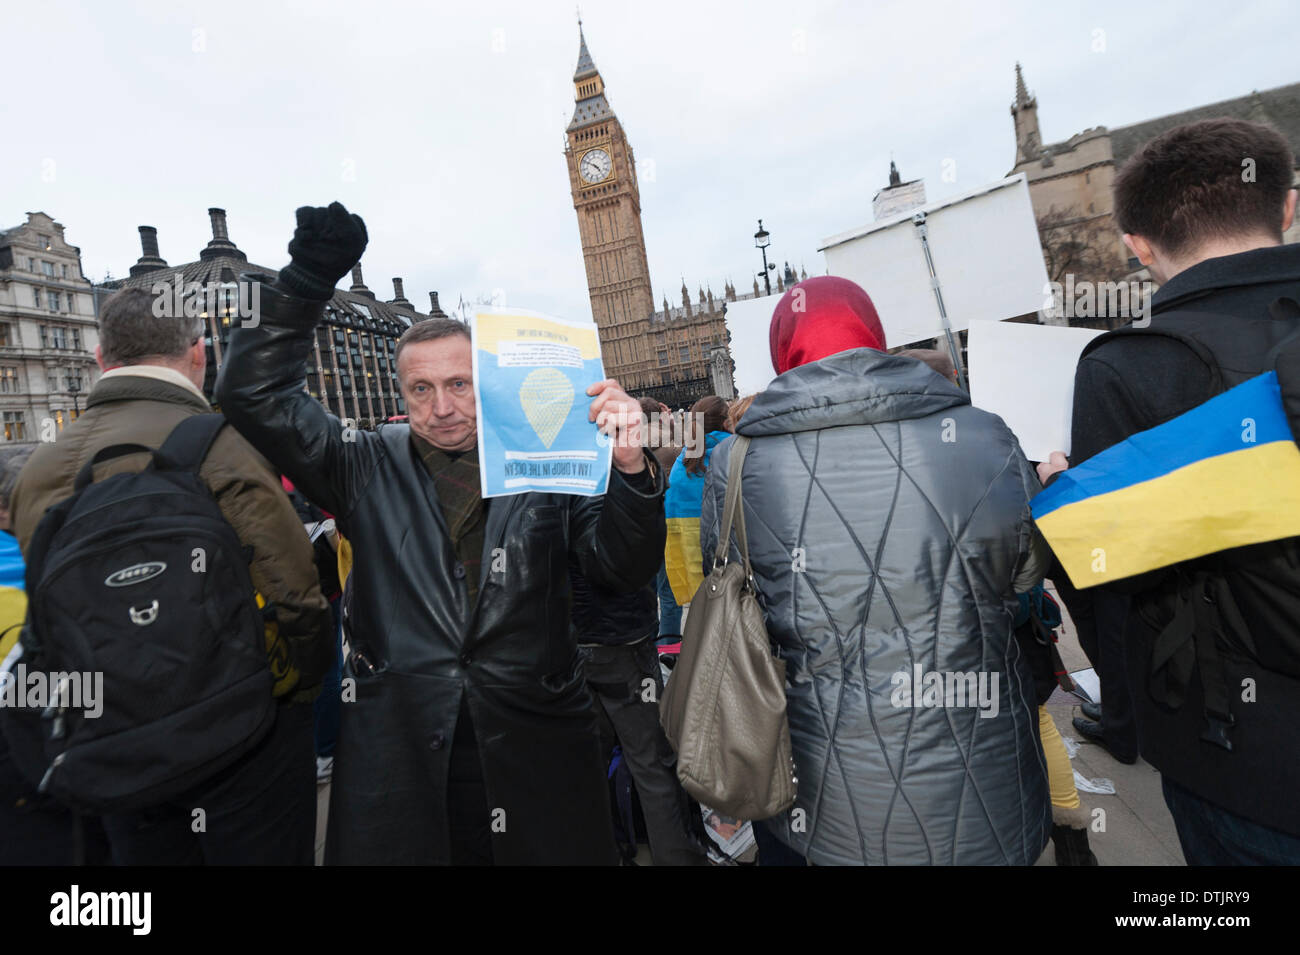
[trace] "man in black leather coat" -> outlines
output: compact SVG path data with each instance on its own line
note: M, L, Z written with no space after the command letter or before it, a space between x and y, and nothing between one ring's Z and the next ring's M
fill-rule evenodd
M364 223L336 202L328 208L300 208L289 264L278 276L246 275L245 280L262 282L260 315L233 332L216 393L230 422L316 504L334 514L354 553L351 648L344 675L344 704L333 778L326 858L331 863L389 864L603 864L617 861L595 718L569 622L568 561L571 554L588 578L611 590L630 593L654 579L664 548L663 476L642 444L640 409L612 379L592 384L590 417L613 440L613 472L603 498L534 493L477 501L477 437L469 334L455 323L419 322L399 342L398 373L411 420L373 432L346 429L303 389L305 366L325 303L366 247Z

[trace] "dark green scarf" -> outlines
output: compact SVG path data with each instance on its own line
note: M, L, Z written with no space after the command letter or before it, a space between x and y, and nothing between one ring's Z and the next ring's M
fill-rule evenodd
M457 559L465 569L470 605L474 605L479 587L481 559L484 542L487 504L481 498L478 454L476 447L464 452L445 452L412 433L411 440L424 466L434 482L436 494L449 531Z

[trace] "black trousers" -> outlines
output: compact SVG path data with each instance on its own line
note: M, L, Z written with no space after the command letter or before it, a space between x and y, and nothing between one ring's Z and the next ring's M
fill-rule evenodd
M703 847L694 834L693 822L699 820L698 809L681 786L676 774L676 756L660 725L658 704L663 688L654 634L634 645L582 647L586 682L613 726L631 773L643 814L654 865L705 865L709 863Z
M1096 589L1081 591L1074 589L1062 572L1052 578L1077 628L1080 646L1097 672L1101 689L1102 720L1103 732L1112 751L1121 755L1138 756L1138 738L1124 642L1129 610L1129 597Z
M313 865L316 821L316 787L312 704L280 704L274 725L259 745L229 768L168 803L142 811L102 817L116 865Z
M491 841L491 818L473 724L466 700L462 697L450 758L447 786L447 805L451 864L455 866L491 866L494 862Z

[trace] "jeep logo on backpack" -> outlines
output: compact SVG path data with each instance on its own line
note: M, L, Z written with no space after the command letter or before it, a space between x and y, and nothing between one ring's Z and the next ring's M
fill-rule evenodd
M161 561L150 561L132 565L118 570L109 575L104 581L105 585L111 587L121 587L128 586L143 582L157 576L166 570L167 564Z

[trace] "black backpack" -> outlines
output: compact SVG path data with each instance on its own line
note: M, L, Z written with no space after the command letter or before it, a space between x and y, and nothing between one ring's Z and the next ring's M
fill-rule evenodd
M46 511L30 543L26 572L29 611L23 662L45 674L51 688L65 678L70 690L54 699L42 714L45 770L38 788L77 810L95 813L134 811L168 801L229 765L258 743L276 719L264 625L247 567L249 556L197 471L225 420L219 414L202 414L183 420L157 450L130 443L102 448L77 474L74 495ZM152 453L152 462L138 473L122 473L91 483L94 464L138 451ZM102 673L102 698L90 701L86 692Z

